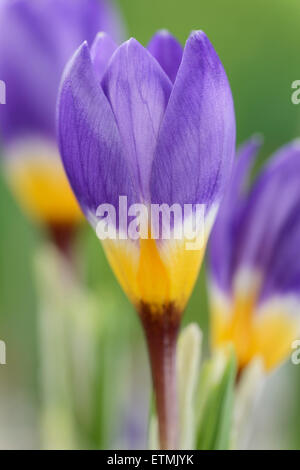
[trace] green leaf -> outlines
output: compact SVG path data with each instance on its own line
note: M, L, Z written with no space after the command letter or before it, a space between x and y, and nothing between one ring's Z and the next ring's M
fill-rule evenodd
M236 360L232 350L228 356L225 352L218 351L214 356L203 365L199 389L198 414L199 412L197 431L197 449L204 450L214 450L229 449L232 424L233 419L234 389L236 373Z
M180 429L179 444L181 449L193 449L195 444L195 399L200 372L200 365L202 338L202 332L197 324L191 323L185 328L180 335L178 343L177 366L178 393L179 403L179 425Z
M248 441L251 434L251 416L259 399L265 384L266 374L263 358L257 356L245 367L240 375L239 380L235 388L234 421L232 432L232 442L235 449L240 449L247 448L249 441Z
M155 398L153 390L152 392L150 401L149 414L148 435L148 448L151 450L158 450L159 448L159 440L158 425L158 421L156 413Z

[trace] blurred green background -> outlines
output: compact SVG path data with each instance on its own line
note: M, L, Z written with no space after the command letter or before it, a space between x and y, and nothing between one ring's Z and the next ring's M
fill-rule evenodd
M300 78L299 42L300 0L205 0L176 1L172 0L119 0L119 5L126 21L128 34L146 45L157 29L168 28L183 44L192 29L204 29L214 45L227 71L233 91L236 111L238 144L256 132L264 135L265 143L261 155L261 163L279 146L300 135L300 107L291 103L291 83ZM13 199L4 181L4 177L0 174L0 339L5 340L7 347L7 365L0 365L0 448L39 447L38 414L40 401L39 376L38 310L33 268L33 262L36 249L41 244L42 232L24 216ZM91 229L85 225L78 237L79 262L84 266L83 273L86 283L96 294L99 301L99 315L108 317L116 341L107 360L113 374L114 360L121 354L130 356L133 343L143 341L137 318L114 278L106 261L100 245ZM252 445L258 447L300 448L300 407L297 400L300 389L300 368L287 364L271 378L269 387L272 391L272 405L276 413L267 410L267 404L257 426L261 431ZM208 348L208 311L205 284L205 274L203 268L184 318L184 322L197 321L205 333L205 347ZM147 357L143 356L144 368L148 372ZM122 390L123 384L116 379L117 387Z

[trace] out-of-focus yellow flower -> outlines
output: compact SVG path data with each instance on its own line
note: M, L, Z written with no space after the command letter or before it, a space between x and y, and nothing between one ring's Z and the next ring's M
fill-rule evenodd
M63 224L66 225L73 225L78 223L82 218L82 213L71 189L55 145L36 144L32 143L20 142L20 144L9 149L5 159L5 167L8 181L18 201L25 211L37 221L51 226Z

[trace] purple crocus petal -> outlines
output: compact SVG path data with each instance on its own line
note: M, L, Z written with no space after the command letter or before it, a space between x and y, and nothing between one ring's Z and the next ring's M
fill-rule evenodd
M118 34L117 25L119 21L117 15L113 10L110 2L103 0L2 0L0 10L0 64L1 80L5 80L7 92L7 103L5 107L0 108L0 119L1 139L5 145L18 137L37 136L55 139L55 106L59 83L65 64L78 46L86 39L90 44L100 29L112 34Z
M97 35L91 47L91 56L95 71L97 75L100 82L101 82L109 61L111 57L117 48L116 43L112 40L110 36L105 33L101 32L97 34Z
M286 235L287 227L290 227L291 214L295 214L299 205L300 197L300 145L296 141L282 148L271 160L257 180L253 187L240 220L239 238L235 248L236 252L235 269L242 267L253 267L265 273L273 259L277 258L277 251L283 242Z
M151 190L152 202L160 204L165 203L170 205L174 203L185 204L205 204L208 210L216 201L218 204L230 175L235 149L235 120L232 97L229 84L223 67L212 45L204 33L200 31L192 34L188 40L185 47L182 60L160 130L151 178Z
M125 154L137 182L142 200L149 202L149 185L150 173L158 134L171 91L171 82L159 65L149 52L133 38L121 45L112 57L102 81L103 89L111 105L121 136Z
M75 54L65 70L59 97L58 114L59 127L58 132L60 149L64 165L73 190L82 208L90 220L94 218L97 207L101 204L111 204L117 209L119 195L127 195L130 203L134 200L132 179L126 161L123 157L123 146L111 108L98 81L94 71L87 43L84 43Z
M299 251L300 229L300 194L294 209L290 213L282 230L279 238L274 249L274 255L270 260L265 272L264 281L260 296L260 302L263 302L273 297L292 295L296 297L300 298L300 262Z
M161 30L156 33L151 40L147 47L148 51L154 56L173 83L174 83L176 78L177 73L181 62L183 53L183 49L180 43L166 30Z
M261 139L257 137L253 137L242 146L239 151L234 166L232 176L223 200L220 207L211 235L209 244L210 262L210 272L213 283L229 294L231 288L232 278L233 259L237 236L240 228L239 224L240 214L245 203L246 195L245 186L249 177L250 168L257 153L261 145Z

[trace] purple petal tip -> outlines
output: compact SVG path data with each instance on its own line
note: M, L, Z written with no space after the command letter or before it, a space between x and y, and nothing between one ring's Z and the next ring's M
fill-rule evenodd
M156 32L156 36L160 36L167 37L172 36L170 32L168 31L170 30L165 29L161 29Z
M251 137L251 141L258 146L262 146L264 142L264 138L263 134L257 133L255 134Z
M199 41L203 42L202 41L208 40L208 38L204 31L202 30L193 30L190 35L187 41L192 40Z
M61 80L61 84L64 83L64 82L66 78L70 73L79 58L85 55L90 57L90 53L89 49L88 42L85 40L78 48L73 55L69 60L70 61L66 64Z
M292 146L296 149L294 150L299 150L300 152L300 138L297 138L292 141Z

